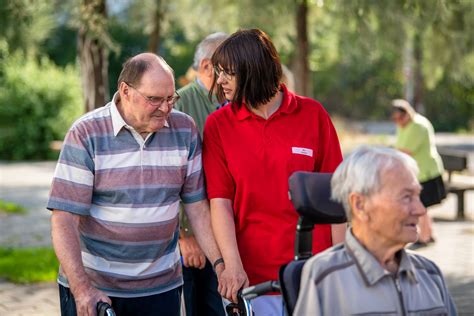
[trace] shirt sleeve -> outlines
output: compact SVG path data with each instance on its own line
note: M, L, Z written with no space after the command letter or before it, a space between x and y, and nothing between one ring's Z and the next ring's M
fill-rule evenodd
M428 137L428 130L417 124L411 122L411 126L406 127L408 130L399 130L397 134L397 138L395 147L401 150L405 150L409 151L412 155L418 152L422 144Z
M50 192L47 208L51 210L56 209L70 212L82 215L89 215L93 192L94 174L94 161L92 151L90 147L91 142L88 138L87 133L83 128L77 126L70 129L65 138L56 167Z
M338 137L334 126L329 116L323 108L319 118L319 123L318 125L320 129L319 134L319 147L317 158L315 162L315 172L333 172L335 170L342 160L342 154L340 145Z
M201 200L206 199L206 195L204 181L204 177L202 165L202 146L200 136L194 121L192 121L191 130L191 138L189 148L186 176L181 192L181 198L184 203L193 203Z
M231 174L228 168L227 162L221 138L220 138L217 121L213 115L212 115L207 118L204 130L203 155L204 167L207 184L208 199L217 198L224 198L232 200L234 199L235 183Z

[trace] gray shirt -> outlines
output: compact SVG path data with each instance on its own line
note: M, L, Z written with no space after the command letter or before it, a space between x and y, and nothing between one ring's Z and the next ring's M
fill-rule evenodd
M319 254L308 260L303 269L299 297L293 315L456 315L456 310L440 270L432 261L403 249L397 254L400 258L400 265L397 274L393 275L382 267L375 258L362 246L349 229L346 233L345 243L337 245Z

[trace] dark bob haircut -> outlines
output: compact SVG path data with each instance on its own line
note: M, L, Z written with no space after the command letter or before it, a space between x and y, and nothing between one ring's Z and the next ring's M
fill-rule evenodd
M258 29L244 29L234 33L219 46L214 53L211 59L213 66L221 68L227 73L235 75L236 85L236 89L233 101L240 108L244 102L250 107L257 108L261 105L267 103L278 91L282 74L282 68L279 56L269 36L264 32ZM215 75L210 91L215 91L219 100L224 100L224 95L222 87L217 84L217 78Z

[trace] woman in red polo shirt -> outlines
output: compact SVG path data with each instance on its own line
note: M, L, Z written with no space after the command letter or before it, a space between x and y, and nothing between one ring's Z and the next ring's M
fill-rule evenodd
M216 91L219 97L231 102L209 116L204 129L203 161L207 183L208 198L210 199L213 230L223 256L225 267L224 275L239 276L233 283L246 286L277 279L280 266L292 260L296 227L298 216L288 197L288 178L295 171L333 172L343 158L335 129L327 113L320 103L310 98L298 96L291 92L281 83L282 69L278 54L268 35L259 29L238 30L218 47L212 58L215 74L212 91ZM317 225L314 231L312 252L317 253L343 240L346 225ZM258 297L252 303L257 316L263 311L278 315L282 313L281 296ZM238 288L224 288L219 285L220 295L235 301Z

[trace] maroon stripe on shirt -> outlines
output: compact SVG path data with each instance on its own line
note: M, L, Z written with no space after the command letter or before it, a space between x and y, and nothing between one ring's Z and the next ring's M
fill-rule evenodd
M130 277L121 275L107 274L87 268L85 268L86 272L94 286L101 288L110 288L116 290L127 290L129 291L135 289L151 289L168 284L174 280L179 280L181 276L181 262L177 261L173 266L156 274L146 276L146 278L137 278L136 276Z
M96 172L95 179L95 188L98 190L103 190L120 187L126 187L143 186L144 182L147 186L154 185L178 186L182 185L186 175L186 166L180 167L154 167L150 168L144 167L142 169L134 167L119 169L109 169Z
M91 187L81 184L71 182L58 178L54 178L54 184L51 188L50 197L53 198L58 197L56 198L68 197L68 200L75 201L73 202L89 205L91 202L92 196L92 192Z
M90 216L86 217L81 217L79 229L80 229L81 233L90 237L95 237L101 240L108 240L112 241L116 240L126 242L142 242L162 240L167 240L171 238L176 230L179 219L178 215L170 220L157 223L135 224L111 223L113 222L100 221Z

